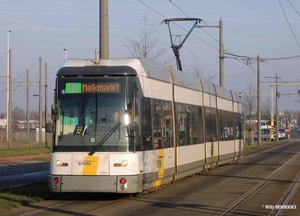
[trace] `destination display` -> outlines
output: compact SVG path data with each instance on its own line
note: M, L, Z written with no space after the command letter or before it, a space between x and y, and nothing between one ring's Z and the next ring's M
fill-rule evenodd
M85 93L120 93L120 84L118 83L106 83L96 84L86 83L75 82L71 83L67 83L65 84L65 88L62 93L67 94L71 94L78 93L76 94Z

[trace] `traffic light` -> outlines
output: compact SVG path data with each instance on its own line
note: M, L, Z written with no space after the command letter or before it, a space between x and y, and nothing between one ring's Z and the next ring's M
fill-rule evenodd
M268 125L269 125L273 126L276 125L276 120L274 119L268 119ZM273 121L273 125L272 123Z

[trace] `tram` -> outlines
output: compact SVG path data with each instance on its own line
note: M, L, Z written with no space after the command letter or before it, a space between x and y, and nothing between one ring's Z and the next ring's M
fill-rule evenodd
M46 125L46 131L52 133L53 140L50 161L50 174L48 180L49 191L55 193L74 192L123 193L132 194L160 187L173 182L179 179L220 165L238 161L243 155L243 148L241 136L241 108L238 95L231 91L211 83L203 82L200 78L144 58L112 59L100 59L96 58L91 60L83 59L67 59L57 73L54 94L54 102L51 106L52 118L53 122Z

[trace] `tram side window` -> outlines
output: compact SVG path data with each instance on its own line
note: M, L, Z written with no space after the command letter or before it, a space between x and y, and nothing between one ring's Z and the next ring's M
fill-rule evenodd
M235 130L235 138L233 139L240 139L242 138L241 127L241 114L239 113L234 113Z
M177 107L177 112L178 130L178 141L179 146L182 146L187 145L188 135L189 128L188 127L189 123L188 122L189 120L188 115L190 115L190 110L188 106L189 105L179 104L178 102Z
M215 141L217 138L217 128L216 115L216 111L215 109L210 107L206 107L205 109L206 127L206 141L208 142Z
M140 134L142 137L142 149L147 150L151 150L153 149L153 145L152 143L153 141L151 123L151 110L150 99L148 98L144 98L142 99L141 112L141 134Z
M233 126L233 119L232 112L221 110L219 110L218 113L219 113L218 118L219 116L219 124L220 136L220 140L230 140L234 139L234 132L235 128Z
M172 109L171 102L167 101L153 99L152 104L152 117L153 139L153 145L154 149L157 149L171 147L173 146L173 132L172 128L173 124L172 119Z
M201 132L200 127L202 128L202 122L201 109L198 109L198 107L193 105L183 104L178 103L177 106L178 136L178 145L180 146L196 144L201 142L202 141L203 143L203 137L201 141L200 136Z
M196 107L196 111L195 116L196 121L195 123L197 127L197 143L204 143L204 134L203 121L204 117L203 119L202 107Z

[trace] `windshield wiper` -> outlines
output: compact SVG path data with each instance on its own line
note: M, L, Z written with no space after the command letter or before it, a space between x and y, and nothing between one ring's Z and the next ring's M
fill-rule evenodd
M90 156L94 154L101 146L102 148L102 146L111 135L118 129L121 124L119 121L117 124L106 133L98 143L88 155L90 155Z

